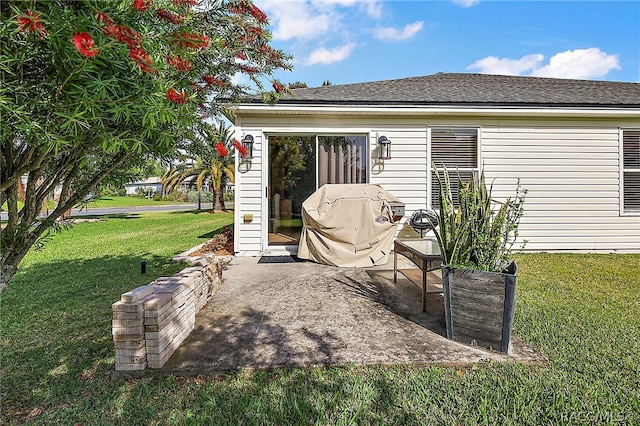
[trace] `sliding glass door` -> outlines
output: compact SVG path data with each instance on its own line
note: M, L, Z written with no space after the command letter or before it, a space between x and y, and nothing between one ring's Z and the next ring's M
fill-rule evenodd
M300 234L302 228L301 211L302 202L316 190L316 136L270 136L268 140L269 150L269 171L268 204L269 211L268 240L268 245L298 245Z
M268 246L298 246L302 225L302 202L319 187L328 183L365 183L367 179L367 136L330 136L274 135L268 137L268 177L267 200L269 213L268 232Z

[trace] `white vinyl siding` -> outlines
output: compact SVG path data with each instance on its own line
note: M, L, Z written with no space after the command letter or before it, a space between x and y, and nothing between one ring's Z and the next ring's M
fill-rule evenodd
M587 122L520 122L503 122L498 126L482 126L482 161L488 183L494 182L493 197L499 200L514 195L517 179L528 192L524 206L525 214L520 227L520 238L528 241L526 249L536 251L575 251L640 250L640 217L620 216L620 159L618 126L602 124L598 126Z
M236 155L234 218L235 225L234 234L234 250L241 255L247 254L251 255L259 253L262 249L262 224L266 215L263 205L264 181L262 164L265 153L263 149L263 136L259 128L242 128L242 134L237 127L236 139L241 140L244 135L250 134L254 136L253 157L249 162L242 166L238 164L238 155ZM244 220L245 215L253 215L252 220L248 221Z
M377 149L373 151L376 147L372 147L371 173L370 182L382 186L405 203L405 210L408 216L413 211L426 208L427 202L427 186L426 177L428 173L427 162L427 130L424 123L416 122L402 123L402 127L397 127L396 123L383 123L387 127L373 131L370 139L375 142L382 135L386 136L391 142L391 159L381 160L377 158ZM377 124L381 124L379 120Z
M640 213L640 130L623 130L623 187L623 211L630 213Z
M248 133L256 137L252 167L248 173L238 174L236 185L236 250L245 254L259 255L266 234L260 234L266 213L262 214L265 184L260 181L266 162L262 154L264 134L277 133L334 134L365 134L369 140L369 182L381 185L405 203L406 216L399 228L405 227L405 221L415 210L428 208L430 164L428 133L435 129L478 129L478 164L485 172L488 184L493 184L493 197L498 200L514 195L518 179L529 192L524 205L525 213L520 228L520 238L528 240L526 251L592 251L596 252L627 251L640 252L640 215L633 213L621 214L623 181L621 129L640 129L640 119L632 118L622 119L608 118L590 119L549 117L545 118L512 117L500 118L473 116L417 115L412 117L396 117L390 110L387 115L344 115L326 116L305 114L273 115L242 115L236 124L239 138ZM382 134L392 141L391 160L377 160L375 140ZM242 218L245 213L254 213L254 222L244 223Z

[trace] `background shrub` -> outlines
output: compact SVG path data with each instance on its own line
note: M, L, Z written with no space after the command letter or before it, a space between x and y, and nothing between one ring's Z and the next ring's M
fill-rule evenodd
M193 190L195 191L188 191L187 196L188 202L193 203L197 203L198 199L198 191ZM211 202L213 201L212 194L211 192L200 191L201 197L201 202Z

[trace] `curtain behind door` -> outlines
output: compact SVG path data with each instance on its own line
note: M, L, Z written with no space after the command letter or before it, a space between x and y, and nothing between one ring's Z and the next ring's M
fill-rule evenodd
M319 145L318 152L318 187L328 183L344 184L357 183L366 183L367 170L366 169L367 161L366 140L366 136L318 136Z

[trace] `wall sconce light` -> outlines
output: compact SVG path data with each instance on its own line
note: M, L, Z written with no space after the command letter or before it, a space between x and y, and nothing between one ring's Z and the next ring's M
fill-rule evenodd
M379 153L378 158L382 160L387 160L391 159L391 152L390 150L391 142L387 137L383 135L378 138L378 143Z
M253 150L254 138L253 136L249 134L244 137L241 141L242 145L246 151L246 154L241 157L244 159L249 160L253 158Z

